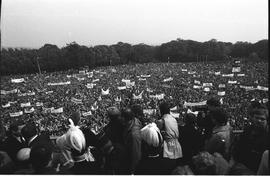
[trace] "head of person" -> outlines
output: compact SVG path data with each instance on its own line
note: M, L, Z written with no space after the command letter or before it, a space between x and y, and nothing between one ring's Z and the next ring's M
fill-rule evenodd
M14 120L16 121L12 122L9 128L10 134L15 136L17 137L21 136L21 131L22 129L25 125L23 121L21 120Z
M187 113L184 120L186 125L191 126L192 126L196 125L196 118L195 114L189 113Z
M32 122L29 122L31 123L27 123L22 129L21 132L23 137L27 140L28 140L38 134L38 130L36 124Z
M131 107L133 112L134 112L134 115L138 118L142 118L144 115L142 107L138 104L136 104Z
M193 171L195 175L215 175L216 173L215 159L214 158L210 153L206 152L200 152L200 153L192 157L192 162L191 166L192 170Z
M159 109L162 116L165 114L170 114L170 107L168 103L164 102L163 102L159 105Z
M34 170L38 173L38 171L45 168L50 166L52 160L53 146L48 140L47 142L39 143L39 144L32 147L30 153L30 162L32 165Z
M142 140L143 140L150 146L157 147L161 146L163 139L159 129L155 123L151 123L147 125L141 129L141 134Z
M211 111L215 109L216 108L220 107L221 103L220 103L219 99L213 97L209 99L208 99L206 103L207 105L208 110Z
M79 111L76 111L72 113L71 118L75 126L78 126L80 122L81 116L81 115Z
M122 124L121 114L120 110L116 107L114 105L113 107L109 107L107 111L107 114L110 121L111 122L115 124L116 123L120 124L121 122Z
M249 115L249 119L251 123L252 126L259 130L268 130L269 112L268 108L264 105L260 103L258 104L252 105L252 107L250 109Z
M121 115L122 113L122 116L124 124L127 124L131 121L135 119L134 113L133 112L131 108L128 107L123 109Z
M209 116L211 117L213 124L215 124L217 126L222 126L226 125L228 120L228 116L224 109L220 108L217 108L215 109L211 111L210 110Z

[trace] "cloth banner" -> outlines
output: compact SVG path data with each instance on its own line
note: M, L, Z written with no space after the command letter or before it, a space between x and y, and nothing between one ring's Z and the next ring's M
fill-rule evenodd
M49 108L43 107L42 108L43 112L46 113L51 113L51 111L55 108L53 107Z
M73 76L69 75L66 75L67 78L71 78Z
M239 67L233 67L232 70L233 73L238 72L242 71L241 70L241 68Z
M11 106L10 103L11 102L6 103L8 104L2 105L3 108L7 108Z
M206 87L202 90L206 92L210 92L210 88L208 87Z
M193 71L189 71L188 74L191 75L195 74L197 72Z
M193 88L196 89L200 89L201 87L202 86L194 85L193 84Z
M229 80L228 83L229 84L237 84L237 81L233 81Z
M38 107L43 106L43 103L41 102L36 102L36 106Z
M128 82L130 82L130 80L128 79L122 79L121 81L125 83Z
M212 87L214 85L211 83L203 83L203 87Z
M152 93L154 91L149 88L147 88L146 91Z
M248 91L252 90L256 90L257 89L252 86L246 86L240 85L240 88L242 88Z
M77 99L73 97L72 96L71 100L73 103L78 104L82 104L82 99Z
M268 102L268 98L264 98L262 101L263 103L267 103Z
M54 92L52 91L49 91L45 92L45 94L52 94Z
M217 95L221 96L225 96L225 91L222 91L217 93L219 94Z
M244 74L237 74L238 77L242 77L246 75Z
M187 72L187 69L182 69L182 72Z
M53 83L48 83L48 86L52 86L63 85L68 85L72 82L68 81L67 82L63 82Z
M219 86L217 87L221 88L225 88L227 86L224 84L219 84Z
M126 88L126 86L118 86L118 90L125 90Z
M27 103L21 103L21 107L30 107L31 105L31 103L29 102Z
M183 106L187 107L200 106L206 105L206 102L208 101L204 101L200 102L194 102L196 103L185 102Z
M194 83L197 84L201 84L200 81L196 80L194 80Z
M23 111L18 111L20 112L9 113L10 117L17 117L23 115Z
M140 78L137 80L142 81L146 81L146 78Z
M86 87L89 89L91 89L95 86L97 85L92 83L87 83Z
M20 78L18 79L11 79L11 82L14 83L21 83L25 81L24 78Z
M26 114L33 113L35 110L33 106L32 108L28 110L26 108L24 111Z
M77 77L78 82L79 81L81 81L85 80L85 78L81 78Z
M18 89L14 89L9 91L3 90L1 90L1 94L4 95L15 93L19 92L18 91Z
M138 95L133 94L133 99L142 99L142 95L144 91L143 91Z
M220 71L218 72L213 73L216 75L220 75L222 73Z
M63 107L56 109L52 108L54 109L51 109L51 113L55 114L58 113L63 113Z
M257 86L257 90L268 91L268 87L261 86Z
M101 95L109 95L109 88L106 90L101 89Z
M82 114L84 117L87 116L91 116L93 114L91 113L93 112L90 111L86 112L82 113Z
M163 82L168 82L173 80L173 78L171 77L164 79Z
M141 75L142 78L147 78L151 77L151 75Z
M235 75L233 74L222 74L222 77L233 77Z
M95 83L93 82L97 82L101 80L99 79L95 79L91 82Z
M17 95L21 97L22 96L31 96L35 95L35 92L31 92L27 93L21 93Z
M156 109L143 109L143 113L147 115L152 115L156 113Z

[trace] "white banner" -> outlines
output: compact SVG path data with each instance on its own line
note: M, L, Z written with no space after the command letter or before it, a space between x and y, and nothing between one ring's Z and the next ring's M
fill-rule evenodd
M222 74L222 77L233 77L235 75L233 74Z
M171 77L164 79L163 82L168 82L173 80L173 78Z
M4 108L7 108L11 106L9 102L6 104L1 106Z
M242 88L248 91L252 90L256 90L257 89L252 86L246 86L240 85L240 88Z
M26 114L33 113L35 110L33 106L32 108L28 110L26 108L24 111Z
M82 99L78 99L73 97L71 98L71 102L72 102L76 104L82 104Z
M126 86L118 86L118 90L125 90L126 88Z
M176 111L177 110L177 106L174 107L169 109L172 111Z
M187 69L182 69L182 72L187 72Z
M194 83L197 84L201 84L200 81L196 80L194 80Z
M203 101L201 102L194 102L196 103L185 102L184 105L186 107L199 106L207 105L206 104L207 101Z
M63 82L53 83L48 83L48 86L52 86L63 85L68 85L72 82L68 81L67 82Z
M130 88L134 86L135 86L135 81L131 82L126 82L126 88Z
M130 80L128 79L123 79L120 81L127 83L125 82L130 82Z
M20 83L25 81L24 78L20 78L18 79L11 79L11 82L14 83Z
M189 71L188 74L191 75L195 74L197 72L193 71Z
M227 86L224 84L219 84L219 86L217 87L221 88L225 88Z
M238 72L242 71L241 70L241 68L239 67L233 67L232 70L233 73Z
M220 75L221 74L220 70L219 72L215 72L215 75Z
M87 116L91 116L93 114L91 113L93 112L90 111L86 112L82 113L82 114L84 117Z
M18 111L20 112L9 113L10 117L17 117L23 115L23 111Z
M148 78L152 76L150 75L141 75L141 77L146 78Z
M261 86L257 86L257 90L268 91L268 87Z
M55 114L56 113L63 113L63 107L56 109L52 108L54 109L51 109L51 113Z
M238 77L242 77L246 75L244 74L237 74Z
M199 112L197 111L194 112L189 109L188 108L187 113L188 115L190 113L195 115L196 116L197 116Z
M143 91L138 95L133 94L133 99L142 99L142 95L144 91Z
M31 105L31 103L29 102L25 103L21 103L21 107L30 107Z
M153 95L149 95L150 98L155 98L159 100L164 99L165 94L163 93L161 94Z
M203 87L212 87L214 85L211 83L203 83Z
M101 80L99 79L95 79L91 82L95 83L93 82L97 82Z
M121 97L119 98L120 97L116 97L115 100L117 102L121 102Z
M206 87L202 90L206 92L210 92L210 88L208 87Z
M241 61L237 60L234 62L239 64L240 62Z
M147 115L151 115L156 114L156 109L143 109L143 113Z
M193 88L196 89L200 89L201 87L202 86L194 85L193 84Z
M36 102L36 106L38 107L43 106L43 103L41 102Z
M45 92L45 94L52 94L54 92L52 91L49 91Z
M95 86L97 85L92 83L87 83L86 87L89 89L91 89Z
M35 92L30 92L26 93L21 93L17 95L21 97L22 96L31 96L35 95Z
M142 81L146 81L146 78L140 78L137 80Z
M225 96L225 91L222 91L217 93L219 94L217 95L221 96Z
M1 94L4 95L8 94L17 93L18 91L18 89L14 89L9 91L3 90L1 90Z
M154 91L149 88L147 88L146 91L152 93Z
M268 98L264 98L262 101L263 103L267 103L268 102Z
M233 81L229 80L228 83L229 84L237 84L237 81Z

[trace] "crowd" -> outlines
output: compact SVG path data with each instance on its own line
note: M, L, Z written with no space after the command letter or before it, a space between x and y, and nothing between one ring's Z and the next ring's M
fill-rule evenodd
M243 63L238 61L223 63L167 63L103 67L90 71L86 69L65 71L61 72L11 76L1 77L1 131L1 167L4 173L12 173L8 169L15 167L18 173L24 173L24 169L31 173L44 173L47 167L51 166L47 173L74 174L164 174L189 172L195 174L234 174L241 169L249 174L257 173L262 156L265 158L266 144L265 126L253 121L257 117L261 123L268 121L268 110L264 106L268 106L268 63L264 62L250 63ZM236 140L231 135L231 130L244 130L240 138ZM38 137L42 143L35 145L30 144ZM56 144L51 145L51 136L56 136ZM251 154L249 159L246 155L253 150L257 152ZM14 163L9 167L4 167L6 163ZM190 140L190 134L197 140ZM11 147L14 143L17 148ZM260 148L253 147L259 144Z

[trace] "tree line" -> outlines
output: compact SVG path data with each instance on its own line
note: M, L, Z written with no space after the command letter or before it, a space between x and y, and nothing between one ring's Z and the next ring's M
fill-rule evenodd
M113 45L99 45L92 47L82 46L75 42L69 43L65 47L59 48L55 45L51 44L46 44L38 49L14 48L2 48L1 53L1 59L0 74L3 75L17 74L38 73L40 68L41 71L51 72L72 69L78 69L87 66L90 68L94 68L99 66L103 66L127 64L157 62L194 62L217 61L225 61L231 58L245 58L248 60L268 60L268 40L261 40L255 43L243 42L238 42L234 43L218 41L214 39L205 42L201 42L190 40L184 40L179 38L157 46L152 46L141 43L140 44L132 45L128 43L119 42Z

